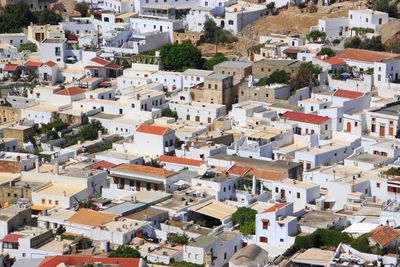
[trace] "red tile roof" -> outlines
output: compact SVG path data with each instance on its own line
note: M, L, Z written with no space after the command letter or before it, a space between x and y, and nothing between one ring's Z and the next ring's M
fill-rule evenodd
M16 64L6 64L4 68L4 71L10 72L14 72L16 69L17 71L18 65Z
M289 53L297 53L301 51L300 49L294 48L287 48L283 50L283 53L286 53L284 54Z
M250 171L253 169L250 167L242 166L235 164L227 171L230 173L236 175L244 176L245 175Z
M331 57L319 56L314 57L317 58L317 59L325 62L331 65L340 65L345 64L345 61L340 58L336 57Z
M337 89L339 90L335 91L333 95L337 97L339 97L351 99L356 99L364 95L364 93L360 92L353 91L349 90Z
M263 211L262 213L266 213L278 211L280 209L284 207L289 203L285 202L283 203L278 203L271 207Z
M321 116L313 114L307 114L299 112L288 111L283 114L282 115L283 118L285 118L289 120L307 123L320 125L321 124L329 120L331 118L327 116Z
M0 173L19 173L20 171L19 164L16 163L18 162L12 161L1 160L0 163Z
M27 67L37 68L43 65L43 63L41 62L31 61L29 61L25 63L24 66Z
M113 264L113 266L120 267L139 267L141 264L141 259L137 258L110 258L100 257L82 256L64 255L62 256L48 256L40 263L38 267L56 267L62 265L60 264L64 264L67 266L73 266L78 267L87 266L84 264L93 264L99 262L105 265L109 265Z
M123 66L116 64L111 63L107 65L106 66L107 69L118 70L123 68Z
M152 125L141 124L136 130L136 132L140 132L145 133L156 135L162 135L162 136L167 134L168 133L170 129L166 127L164 127Z
M88 168L93 169L109 169L115 166L116 166L116 165L107 161L103 160L101 160L101 161L94 163L88 166Z
M19 238L26 236L22 234L12 233L10 234L8 234L2 239L0 241L4 242L13 243L18 243Z
M52 61L48 61L45 63L44 64L50 67L53 67L57 65L58 64Z
M204 162L200 160L197 160L184 158L172 156L163 155L159 157L159 161L162 162L172 163L181 165L196 166L201 166Z
M400 237L400 232L388 226L379 226L371 232L370 238L372 239L382 247L386 247L388 245L396 239Z
M86 92L86 90L78 87L71 87L73 88L69 88L63 89L61 90L56 92L55 94L62 95L70 95L68 96L74 95L81 94L85 92Z
M173 176L177 174L176 172L169 171L162 168L155 167L136 164L131 164L125 163L116 166L111 169L114 171L127 172L134 173L138 173L150 176L153 176L163 178L167 178L171 176Z
M366 50L350 48L347 48L340 53L335 57L337 57L344 60L348 60L365 62L369 62L371 63L376 62L380 62L400 57L400 54L396 54Z
M92 59L91 60L91 61L100 65L106 66L107 65L111 63L109 61L104 59L100 57L96 57Z

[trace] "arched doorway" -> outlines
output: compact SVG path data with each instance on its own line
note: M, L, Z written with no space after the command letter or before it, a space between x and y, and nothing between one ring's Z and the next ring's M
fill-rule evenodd
M347 132L351 132L351 123L349 122L347 122L346 126L346 130Z
M220 24L220 27L223 28L224 28L225 24L225 22L223 19Z

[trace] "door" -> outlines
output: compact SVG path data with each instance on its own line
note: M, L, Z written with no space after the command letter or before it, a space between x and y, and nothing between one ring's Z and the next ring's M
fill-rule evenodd
M380 126L380 137L384 137L385 135L385 126Z
M43 77L44 81L46 81L48 80L48 74L46 73L44 73L44 79Z
M283 189L280 190L280 195L281 199L285 199L285 190Z
M141 188L141 182L140 181L136 181L136 191L140 191L141 190L140 186Z
M351 123L349 122L347 122L346 129L347 132L351 132Z

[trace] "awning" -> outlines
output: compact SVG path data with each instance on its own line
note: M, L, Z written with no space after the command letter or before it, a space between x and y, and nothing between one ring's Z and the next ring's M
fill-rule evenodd
M10 72L14 72L18 67L18 65L16 64L6 64L4 68L4 71Z

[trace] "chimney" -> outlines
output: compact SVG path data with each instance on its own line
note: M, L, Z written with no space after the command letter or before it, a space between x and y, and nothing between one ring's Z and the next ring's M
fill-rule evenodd
M54 164L54 172L53 170L54 174L59 175L59 165L58 160L57 158Z
M37 157L35 161L36 173L39 173L39 158Z
M253 174L252 181L252 194L255 195L256 193L256 178Z

